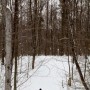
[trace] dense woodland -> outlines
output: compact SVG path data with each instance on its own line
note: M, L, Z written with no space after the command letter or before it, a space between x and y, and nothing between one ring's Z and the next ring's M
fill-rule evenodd
M5 70L8 71L5 73L8 73L6 79L6 85L5 90L10 90L10 86L8 86L8 83L12 83L7 79L9 78L10 80L11 76L12 67L13 61L14 56L15 58L15 69L14 86L14 90L16 90L16 84L17 66L17 57L19 56L32 55L33 57L32 65L32 69L34 69L35 57L37 55L69 55L73 56L74 59L73 60L75 63L77 68L83 84L86 89L87 90L89 90L85 82L81 71L77 61L76 59L76 55L85 55L87 59L87 57L90 53L90 6L90 0L58 0L60 1L54 0L0 0L0 47L0 56L2 59L2 65L4 65L4 57L6 57L6 66Z
M49 0L48 1L44 0L37 0L37 1L34 5L34 1L33 0L29 0L23 1L25 0L19 0L18 3L18 11L15 12L18 14L18 17L15 17L15 19L19 19L15 21L18 22L18 29L17 33L18 39L18 51L19 55L33 55L34 51L36 55L59 55L68 54L72 54L72 52L71 47L72 49L71 40L71 33L73 33L73 37L75 44L75 52L78 54L90 54L90 30L89 32L90 26L90 1L88 0L59 0L60 3L57 3L57 1ZM0 17L0 31L1 29L0 38L0 56L2 56L2 52L5 53L4 50L4 39L5 35L4 28L4 20L3 22L4 17L3 12L0 13L2 13ZM15 9L14 11L15 5L15 1L13 0L13 6L11 6L12 12L12 22L13 26L15 22L13 22L14 21L14 17ZM14 30L13 32L13 36L15 34ZM14 40L11 41L14 43ZM1 5L2 7L2 4Z

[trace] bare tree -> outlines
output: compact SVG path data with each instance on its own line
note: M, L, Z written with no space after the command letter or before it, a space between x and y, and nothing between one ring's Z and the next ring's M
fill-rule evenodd
M32 34L33 46L33 56L32 65L32 69L34 69L35 60L36 52L36 37L37 25L37 0L34 0L34 16L33 27Z
M18 68L17 64L18 50L18 25L19 21L18 16L19 10L18 6L19 6L18 0L15 0L15 5L14 18L14 29L13 33L14 35L13 39L14 45L13 44L14 52L13 53L15 57L15 66L14 64L15 68L14 73L15 71L14 76L14 90L17 90L17 68Z
M12 55L12 22L11 15L12 13L10 7L10 0L2 0L2 3L4 7L3 6L4 10L3 8L4 12L5 20L5 50L6 54L5 59L5 90L11 90L11 81L12 72L11 68L12 70L11 66L12 67L11 63Z
M4 9L5 11L5 6L1 0L2 8L2 16L3 14L2 21L2 65L4 65L4 61L5 53L5 33L4 35L5 31L5 16L4 11L5 13Z

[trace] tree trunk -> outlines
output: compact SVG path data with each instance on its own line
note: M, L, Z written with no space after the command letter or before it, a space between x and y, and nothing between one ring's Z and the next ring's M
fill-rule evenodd
M5 60L6 58L5 67L5 90L11 90L11 79L12 71L11 67L12 67L11 63L12 55L12 28L11 15L11 11L9 6L7 8L6 6L6 2L9 4L9 0L2 0L4 5L4 7L5 11L4 9L5 19L6 24L5 31L5 47L6 45L5 49L6 53Z
M33 43L33 56L32 65L32 69L34 69L35 64L34 66L35 62L36 50L36 36L37 24L37 0L34 0L34 29L32 31L32 35L33 39L32 37Z
M45 48L45 54L46 56L48 52L47 51L48 46L47 45L47 40L48 40L47 36L48 30L48 15L49 15L48 11L49 7L48 9L49 3L49 1L47 0L47 8L46 6L47 11L46 16L47 14L46 23L46 32L45 30L46 33L45 38L46 36Z
M81 69L77 60L75 51L74 46L75 48L74 42L73 35L71 31L71 42L72 48L73 60L74 61L76 66L81 80L83 85L84 86L86 90L90 90L89 89L86 83L82 73Z
M4 11L5 13L4 9L5 11L5 6L3 2L3 0L1 0L2 6L2 16L3 14L2 21L2 65L4 65L4 61L5 53L5 36L4 38L5 34L5 16Z
M17 64L18 50L18 11L19 13L18 4L18 0L15 0L15 6L14 19L14 35L15 33L14 37L15 35L14 40L14 45L15 43L14 48L15 61L15 65L13 66L15 66L14 75L14 90L17 90Z

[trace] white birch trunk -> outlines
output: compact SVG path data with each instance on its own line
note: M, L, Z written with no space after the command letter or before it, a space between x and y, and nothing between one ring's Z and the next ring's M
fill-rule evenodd
M11 77L12 73L11 66L12 68L11 64L12 52L12 27L11 16L11 12L9 8L9 6L5 8L5 12L6 10L5 15L5 20L6 24L5 31L5 50L6 54L5 59L6 60L5 63L5 90L11 90ZM7 0L7 2L8 2L8 1Z

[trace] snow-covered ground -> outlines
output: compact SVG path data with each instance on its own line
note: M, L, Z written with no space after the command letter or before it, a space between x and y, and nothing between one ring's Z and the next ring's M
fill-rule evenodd
M36 57L36 66L35 70L31 71L32 72L28 73L32 75L27 75L30 76L31 76L30 79L28 79L26 83L25 83L17 89L20 90L39 90L39 88L42 88L42 90L68 90L67 87L68 89L67 85L68 75L68 66L67 59L68 61L67 57L63 57L65 56L61 57L50 56L44 57L46 56L39 56L41 57ZM26 59L28 57L22 57L24 58L27 60L29 59ZM26 66L27 68L28 63ZM26 75L26 79L27 77Z
M36 56L35 67L34 71L33 69L32 71L31 66L32 57L30 56L22 56L24 57L19 57L18 64L18 74L17 87L18 89L16 90L40 90L38 89L42 88L42 90L84 90L82 86L82 89L75 89L78 87L82 85L79 80L79 75L77 75L77 69L74 74L76 76L73 78L78 78L78 80L74 79L72 82L71 88L68 84L69 76L69 70L68 59L70 62L70 68L72 68L71 57L65 56ZM4 90L4 86L3 82L4 78L4 71L3 69L5 68L2 68L2 71L0 66L0 72L1 74L0 79L3 79L0 82L1 83L3 83L0 86L1 87L0 90ZM13 76L12 78L12 85L13 83ZM74 69L76 69L75 66L74 64ZM13 72L12 77L14 73L15 72Z

